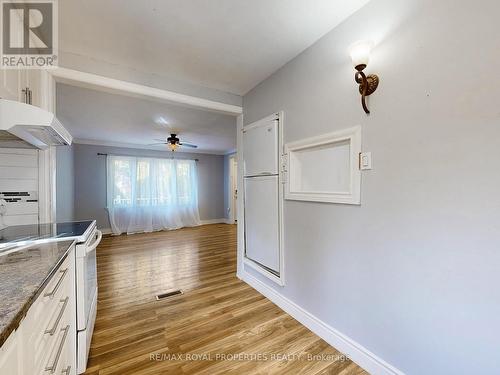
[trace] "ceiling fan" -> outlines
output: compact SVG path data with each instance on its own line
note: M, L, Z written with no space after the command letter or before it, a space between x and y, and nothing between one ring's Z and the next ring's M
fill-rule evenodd
M172 133L166 140L156 139L156 141L162 142L160 143L150 144L153 145L159 145L161 144L168 145L171 151L176 151L179 147L198 148L198 146L193 144L185 143L181 143L180 140L175 133Z

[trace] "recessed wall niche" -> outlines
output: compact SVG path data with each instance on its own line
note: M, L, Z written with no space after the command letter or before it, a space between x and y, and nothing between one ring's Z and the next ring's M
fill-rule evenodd
M361 127L358 126L285 144L286 166L288 175L285 188L285 199L290 200L311 201L320 202L350 204L360 204L360 187L361 179L358 160L361 149Z

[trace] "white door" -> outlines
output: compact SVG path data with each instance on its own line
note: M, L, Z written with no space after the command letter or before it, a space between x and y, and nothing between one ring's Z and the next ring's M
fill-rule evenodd
M237 163L236 159L233 159L233 164L232 185L232 192L233 198L232 196L233 202L233 222L238 220L237 219L237 200L238 196L237 185Z
M251 125L243 129L243 155L244 163L243 170L244 176L274 175L278 174L279 166L279 133L277 120L268 120Z
M229 183L228 189L229 211L229 219L232 224L236 223L237 219L237 197L238 193L237 188L237 164L236 157L229 157L229 174L230 174L228 183Z
M245 178L244 184L245 192L245 227L246 257L278 273L280 272L280 258L279 254L280 250L279 209L279 185L278 176L259 177Z

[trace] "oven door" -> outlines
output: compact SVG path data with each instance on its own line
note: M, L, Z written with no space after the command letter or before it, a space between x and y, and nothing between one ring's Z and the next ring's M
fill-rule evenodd
M94 323L89 321L92 315L91 313L92 307L97 298L97 274L96 249L102 238L102 234L99 230L95 229L92 233L87 242L77 245L76 269L77 273L76 283L77 305L77 331L85 330L88 326Z

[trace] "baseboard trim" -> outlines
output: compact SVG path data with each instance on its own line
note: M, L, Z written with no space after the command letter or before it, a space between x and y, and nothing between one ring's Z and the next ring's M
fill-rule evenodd
M201 222L201 225L215 224L220 223L230 224L229 220L225 218L218 218L220 219L215 219L203 220L199 221Z
M200 221L200 225L205 225L221 223L230 224L234 224L230 222L229 219L223 218L219 218L221 219L216 219L202 220ZM112 229L110 228L99 228L103 235L111 235L112 233Z
M380 375L404 375L404 373L386 362L355 341L319 319L309 312L302 308L247 272L244 271L236 276L244 281L270 300L287 313L338 350L345 354L361 367L370 373Z

